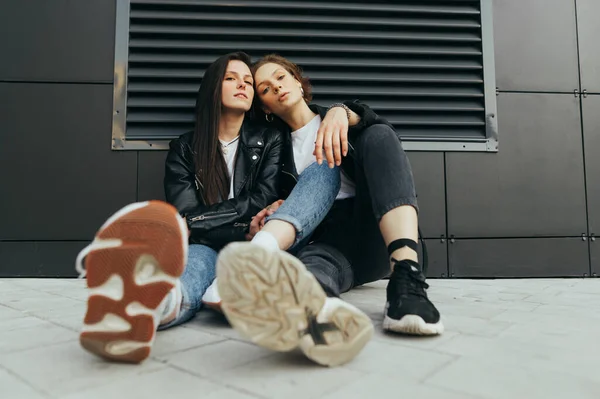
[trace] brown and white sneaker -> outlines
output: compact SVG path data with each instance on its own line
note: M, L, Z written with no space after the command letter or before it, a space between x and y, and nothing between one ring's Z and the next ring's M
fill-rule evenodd
M284 251L271 251L253 243L231 243L221 251L217 260L218 289L221 296L221 306L227 319L236 330L256 344L277 351L290 351L299 347L308 358L321 365L336 366L349 362L358 354L372 337L373 327L370 318L356 307L337 298L328 298L314 276L309 272L301 261Z
M187 260L187 225L173 206L158 200L131 204L118 211L102 225L91 244L78 254L76 267L82 277L86 276L89 293L86 313L80 339L81 345L87 350L101 357L122 362L139 363L149 356L158 325L167 318L176 316L181 300L181 291L178 277L183 273Z

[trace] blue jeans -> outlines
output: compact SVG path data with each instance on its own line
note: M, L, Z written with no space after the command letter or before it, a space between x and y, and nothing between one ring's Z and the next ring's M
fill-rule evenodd
M267 220L273 219L286 221L293 225L297 231L295 243L289 252L297 251L308 242L312 233L328 213L333 204L341 186L340 171L338 167L330 169L325 162L319 166L316 162L303 171L299 177L298 182L282 206L272 215ZM169 323L159 327L160 331L186 322L193 318L202 306L202 298L208 288L216 278L216 264L218 253L208 246L190 243L188 251L188 262L184 272L180 279L182 291L182 308L177 318Z
M297 183L288 197L273 215L269 216L266 220L279 220L287 222L293 225L296 231L296 240L288 252L295 253L308 243L311 235L323 220L333 205L341 186L340 170L337 166L330 169L325 161L321 166L315 162L305 169L299 177Z
M190 244L188 250L188 261L184 272L180 278L182 294L182 304L181 309L177 318L169 323L159 327L160 331L186 322L193 318L201 307L203 295L214 280L216 276L216 270L217 252L208 246L196 244Z

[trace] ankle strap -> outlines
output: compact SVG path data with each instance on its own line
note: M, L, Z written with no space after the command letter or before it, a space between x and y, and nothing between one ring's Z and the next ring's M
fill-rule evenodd
M412 249L416 252L417 252L418 248L418 243L410 239L399 239L390 243L388 247L388 252L389 256L391 256L393 252L399 249L404 247L408 247Z

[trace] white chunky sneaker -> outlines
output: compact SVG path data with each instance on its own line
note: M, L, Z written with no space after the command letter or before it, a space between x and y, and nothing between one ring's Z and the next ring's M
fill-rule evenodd
M299 347L308 358L321 365L336 366L349 362L362 350L373 335L373 326L369 317L357 308L337 298L328 298L315 278L298 259L283 251L270 251L251 243L233 243L222 249L217 261L218 288L221 295L223 313L236 330L256 344L277 351L290 351Z

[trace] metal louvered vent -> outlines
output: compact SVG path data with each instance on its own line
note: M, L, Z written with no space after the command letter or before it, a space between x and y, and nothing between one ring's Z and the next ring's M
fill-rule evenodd
M219 55L238 50L248 52L255 60L267 53L276 52L299 64L313 83L314 102L325 106L338 101L360 99L398 128L408 149L497 151L495 88L491 34L491 0L414 0L410 1L318 0L118 0L115 69L115 111L113 129L113 149L164 148L167 141L193 128L195 97L204 71Z

